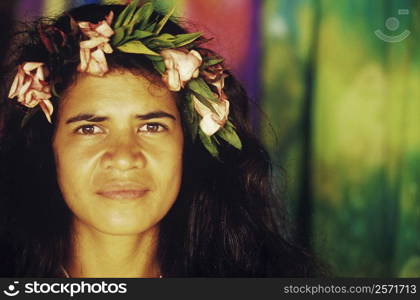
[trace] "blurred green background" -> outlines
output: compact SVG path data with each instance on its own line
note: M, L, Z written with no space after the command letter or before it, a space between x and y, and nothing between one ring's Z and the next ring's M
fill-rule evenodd
M333 273L339 276L366 277L420 277L420 199L419 191L420 169L420 56L419 21L420 1L312 0L264 0L264 32L263 89L262 104L272 128L268 124L261 129L264 139L278 165L286 169L290 189L288 197L300 231L306 237L305 242L316 250L324 260L332 265Z

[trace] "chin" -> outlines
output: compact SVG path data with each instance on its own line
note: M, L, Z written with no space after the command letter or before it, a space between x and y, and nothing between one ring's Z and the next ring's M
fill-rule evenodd
M156 226L159 222L144 222L147 221L139 217L135 218L116 218L115 216L111 218L104 222L104 219L98 221L94 226L97 230L107 234L118 235L128 235L139 234L147 231Z

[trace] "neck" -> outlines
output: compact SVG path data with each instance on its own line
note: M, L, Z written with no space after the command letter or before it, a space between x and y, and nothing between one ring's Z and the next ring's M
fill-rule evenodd
M158 226L153 227L144 232L134 235L112 235L101 232L81 222L75 221L73 225L73 233L72 254L70 262L65 268L71 277L118 277L122 278L149 277L159 277L160 273L159 268L159 264L156 256L157 250Z

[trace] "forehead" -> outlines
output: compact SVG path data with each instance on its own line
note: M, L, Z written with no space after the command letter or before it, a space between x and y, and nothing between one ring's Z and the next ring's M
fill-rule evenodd
M65 115L83 113L107 114L108 115L125 113L135 115L141 111L162 110L169 112L178 114L175 97L163 84L152 82L146 77L139 75L135 75L127 71L115 71L107 73L104 77L98 77L81 73L74 85L69 88L60 105L60 115Z

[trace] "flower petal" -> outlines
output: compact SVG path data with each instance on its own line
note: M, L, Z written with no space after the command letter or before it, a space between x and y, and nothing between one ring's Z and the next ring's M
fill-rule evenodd
M88 64L88 66L86 70L86 72L92 75L99 76L101 76L102 72L102 70L99 64L96 60L92 59L91 59Z
M114 32L110 26L109 26L107 22L103 21L101 21L99 25L95 30L96 32L105 37L109 37L113 35L114 33Z
M170 91L180 91L181 87L181 84L178 72L176 70L172 69L167 69L163 77L163 81L165 82L167 86Z
M192 95L194 107L199 115L202 117L203 117L207 115L212 113L213 112L209 108L196 98L197 97L193 95L193 97Z
M229 101L221 101L218 103L212 103L215 110L216 110L217 114L217 115L213 113L213 118L223 127L228 118L229 113L229 109L230 105Z
M210 136L217 132L221 127L218 123L214 121L211 114L207 114L209 115L205 115L200 122L199 125L202 131L208 136Z
M199 52L195 50L192 50L188 53L194 56L200 61L200 64L201 66L202 58Z
M176 61L177 67L178 65L177 69L179 70L180 76L181 81L184 83L192 79L194 73L197 71L201 64L201 56L199 60L195 55L190 53L186 55L182 53L182 55L179 55ZM197 75L198 77L198 72Z
M215 113L209 108L198 100L194 95L193 98L194 107L197 112L202 118L200 122L200 127L205 134L210 136L219 130L223 126L224 126L228 118L229 110L229 105L230 107L229 101L222 101L217 103L215 102L210 102L217 113Z
M51 117L53 113L53 106L50 100L44 100L39 103L39 104L47 119L50 124L51 122Z
M109 26L110 25L112 24L113 17L114 19L114 14L112 10L111 10L105 18L105 19Z
M87 68L89 60L90 60L90 50L88 49L80 48L80 63L78 67L78 71L83 72L85 72Z
M43 64L44 63L34 62L27 62L23 64L23 68L24 72L28 75L31 75L31 71L32 71L42 66Z
M166 49L159 52L164 59L164 61L167 71L171 70L175 70L179 74L179 78L181 87L184 87L186 82L194 78L198 77L199 73L199 68L202 62L202 58L198 52L192 49L188 54L180 50L172 49Z
M166 69L173 69L174 67L174 63L173 59L169 58L165 58L167 59L164 59L164 62Z
M97 49L91 53L91 55L94 61L96 61L97 65L99 68L99 72L98 72L93 75L97 75L102 76L108 71L108 67L106 59L104 52L100 49Z
M37 97L37 91L35 90L29 90L24 96L24 101L21 103L25 106L29 108L32 108L39 104L39 100Z
M193 78L197 78L199 75L199 69L198 68L193 72L192 77Z
M226 95L225 94L223 90L224 86L224 81L227 76L228 78L228 75L227 74L223 74L220 78L220 79L216 81L211 83L213 85L217 88L218 92L218 98L221 100L226 101L228 100Z
M19 66L10 90L9 93L8 97L12 99L13 98L17 96L19 96L18 95L23 83L25 75L23 69Z
M78 24L82 31L90 40L81 41L80 44L81 51L80 52L80 59L81 61L78 70L82 72L87 72L93 75L102 76L108 71L108 67L105 55L104 53L112 53L113 49L109 43L110 39L108 38L115 34L111 26L114 14L111 10L102 22L101 20L98 24L93 24L89 22L79 22ZM82 52L82 48L87 51Z
M44 67L44 63L28 62L18 66L18 71L16 75L9 94L10 97L18 97L17 101L28 108L32 108L44 101L49 101L44 106L45 111L49 111L52 115L52 103L48 100L52 97L51 93L51 89L49 85L45 80L45 76L48 76L48 69Z
M85 29L90 30L90 22L86 22L85 21L81 22L78 22L78 26L82 29Z
M42 66L39 66L36 70L35 78L38 80L42 80L43 81L45 80L43 68Z
M108 53L113 53L113 50L109 43L105 43L102 47L103 52L107 53L110 54Z
M92 38L92 39L80 42L80 47L83 48L88 49L92 49L99 46L100 45L108 42L109 40L108 38L102 37L95 37L97 38Z
M28 77L30 78L25 78L26 82L25 81L18 92L18 95L21 101L23 99L24 96L30 88L30 87L32 84L32 78Z

